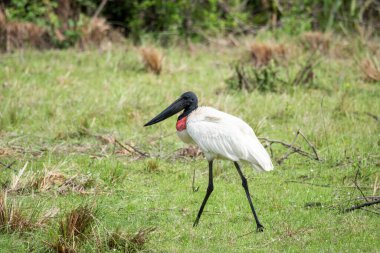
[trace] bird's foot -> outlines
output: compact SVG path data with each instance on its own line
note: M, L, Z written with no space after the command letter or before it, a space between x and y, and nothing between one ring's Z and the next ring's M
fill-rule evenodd
M193 224L193 227L196 227L197 226L199 222L199 218L197 218Z
M263 232L264 230L264 226L263 226L260 224L258 224L257 227L256 232Z

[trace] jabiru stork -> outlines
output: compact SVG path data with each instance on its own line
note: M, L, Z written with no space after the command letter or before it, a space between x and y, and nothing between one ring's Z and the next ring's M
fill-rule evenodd
M227 159L233 161L238 173L241 178L243 187L257 226L257 231L263 231L263 227L260 222L254 208L250 195L247 181L240 168L239 161L246 161L252 165L257 171L269 171L274 168L269 155L258 139L250 126L240 118L233 116L210 107L198 106L198 98L194 93L189 91L183 94L167 108L143 126L150 126L166 119L183 110L182 114L179 115L176 125L177 133L180 139L186 143L194 143L198 145L203 152L208 161L209 173L209 179L206 194L199 210L193 226L197 226L208 199L214 189L213 182L213 161L217 158Z

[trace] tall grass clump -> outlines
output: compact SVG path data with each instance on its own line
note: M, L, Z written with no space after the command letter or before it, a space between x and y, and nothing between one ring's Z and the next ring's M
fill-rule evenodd
M7 193L3 191L0 194L0 233L4 233L23 232L30 230L37 225L32 221L32 216L28 217L24 214L19 206L15 202L11 203L8 203L8 198Z
M146 70L150 71L157 75L160 75L162 71L163 65L163 58L162 54L157 51L156 49L152 48L141 48L140 52L141 54L142 59L145 66Z
M91 207L84 205L86 206L80 206L70 212L61 220L59 224L58 235L58 239L52 243L48 243L51 249L61 253L72 253L77 252L80 244L87 240L89 232L94 220L95 211Z

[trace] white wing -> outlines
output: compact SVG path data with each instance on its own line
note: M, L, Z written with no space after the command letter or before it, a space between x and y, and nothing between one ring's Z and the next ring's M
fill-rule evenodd
M270 158L267 152L257 138L251 127L241 119L236 117L209 107L200 107L190 114L187 121L187 132L203 151L209 160L219 156L235 161L244 160L249 162L259 171L268 171L274 169Z

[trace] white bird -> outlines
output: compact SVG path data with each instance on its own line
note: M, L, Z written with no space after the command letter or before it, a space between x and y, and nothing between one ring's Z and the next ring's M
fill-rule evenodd
M162 112L143 126L148 126L159 122L183 110L183 112L178 118L176 126L178 136L184 143L194 143L198 145L203 152L209 164L209 181L206 195L199 210L194 226L198 223L208 199L214 189L213 184L213 161L217 158L227 159L233 161L242 181L243 186L249 203L257 225L257 231L263 231L263 227L260 222L255 211L249 192L247 181L240 168L239 161L246 161L252 165L257 171L269 171L274 169L269 155L258 139L250 126L241 119L210 107L198 107L198 100L196 95L192 92L186 92L178 99Z

